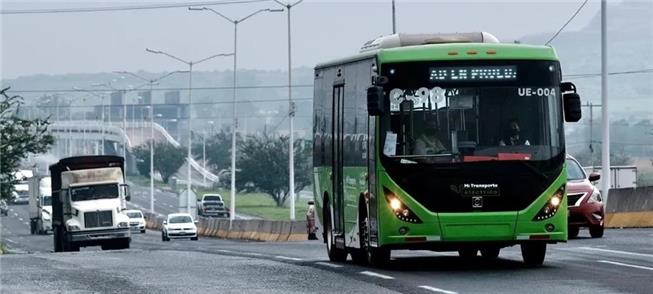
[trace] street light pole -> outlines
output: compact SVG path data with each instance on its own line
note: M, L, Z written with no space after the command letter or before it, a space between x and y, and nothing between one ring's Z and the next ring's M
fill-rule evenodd
M287 12L287 22L288 60L288 82L289 122L289 183L290 205L290 220L295 220L295 193L294 170L294 127L295 105L292 99L292 73L291 50L291 8L301 3L304 0L299 0L293 4L285 3L278 0L275 0L276 3L285 7Z
M191 152L192 144L191 146L192 140L192 74L193 66L202 62L212 59L216 57L225 56L235 56L235 53L224 53L213 55L197 61L187 61L165 52L164 51L154 50L147 48L146 49L147 52L155 54L160 54L165 55L180 62L184 63L189 66L189 86L188 90L189 100L188 112L189 110L188 127L188 138L187 161L188 168L187 171L188 172L187 179L187 211L190 215L191 211L191 202L190 198L192 185L191 169L192 151Z
M230 224L235 218L235 193L236 165L236 132L238 127L238 123L236 111L236 106L237 64L237 32L238 24L262 12L281 12L284 10L274 9L260 9L240 19L232 19L217 11L211 8L205 7L197 8L189 7L189 11L197 11L206 10L214 13L234 25L233 63L233 75L232 108L233 121L232 128L231 164L231 180L230 203Z
M607 0L602 0L601 3L601 91L602 113L602 167L601 190L604 200L607 209L610 185L610 177L611 173L610 166L610 135L609 131L610 127L609 122L608 101L607 58Z

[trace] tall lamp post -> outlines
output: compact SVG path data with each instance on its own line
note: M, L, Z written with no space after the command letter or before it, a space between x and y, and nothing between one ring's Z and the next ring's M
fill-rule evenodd
M237 77L236 73L237 69L237 32L238 24L252 17L257 14L264 12L282 12L282 9L260 9L240 19L232 19L217 11L211 8L207 7L195 8L197 7L189 7L189 11L200 11L204 10L212 12L234 25L233 62L233 82L232 113L233 117L232 132L231 161L231 182L230 205L230 221L233 221L235 217L235 189L236 159L236 132L238 125L236 114L236 91Z
M292 4L288 3L284 3L278 0L273 0L278 4L285 7L287 12L287 18L288 60L288 82L289 122L289 182L290 204L290 220L295 220L295 198L294 167L294 127L295 105L292 99L292 74L291 51L291 8L301 3L304 0L300 0Z
M154 119L153 110L154 112L153 103L153 86L163 79L167 77L176 73L188 73L188 71L174 71L158 77L153 79L148 79L135 73L126 71L117 71L114 73L123 74L127 74L142 80L147 83L143 85L136 88L139 88L149 84L150 90L150 102L148 107L149 111L150 121L150 138L149 142L150 152L150 212L153 216L155 214L154 207L154 169L153 165L154 157Z
M192 70L194 65L198 64L203 62L217 57L228 56L235 56L235 53L223 53L217 54L195 61L189 61L182 59L163 51L148 49L150 48L146 48L146 51L155 54L159 54L164 55L183 63L189 66L189 85L188 89L189 101L189 108L188 131L188 142L187 163L188 167L187 172L188 172L187 193L187 211L190 215L191 211L191 202L190 197L192 185L191 178L191 165L192 153L191 149L192 139Z

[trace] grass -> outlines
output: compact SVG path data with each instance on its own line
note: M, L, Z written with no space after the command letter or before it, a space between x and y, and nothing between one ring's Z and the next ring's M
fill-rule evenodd
M272 220L289 220L289 207L277 207L271 196L261 193L236 193L236 212L247 215L259 217ZM200 188L197 192L199 198L200 196L206 193L217 193L222 195L226 205L230 207L230 190L221 189L209 190ZM308 207L307 202L302 200L296 202L295 209L295 218L298 220L303 220Z
M0 242L0 255L6 254L10 253L9 252L5 243L4 242Z
M288 204L284 207L277 207L271 196L263 193L236 193L236 212L242 214L258 217L271 220L290 220ZM198 198L207 193L217 193L222 195L226 205L230 208L230 191L226 189L208 189L200 187L195 187ZM295 216L297 220L303 220L308 207L307 200L297 200L295 207ZM137 176L129 176L128 180L132 183L139 186L149 187L150 181L149 177ZM154 180L154 186L160 189L167 190L171 190L170 185Z

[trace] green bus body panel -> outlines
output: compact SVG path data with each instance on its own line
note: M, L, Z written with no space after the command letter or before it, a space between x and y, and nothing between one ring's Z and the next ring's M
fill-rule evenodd
M389 63L419 61L435 61L458 60L508 60L512 59L517 60L558 60L558 57L553 47L516 44L488 43L457 43L453 44L439 44L401 47L379 50L378 55L378 59L381 66L385 63ZM471 50L476 51L476 54L466 54ZM450 55L449 52L457 52L457 55ZM488 54L487 51L493 51L495 54Z
M566 181L566 168L563 169L551 186L524 210L507 212L436 213L428 210L408 194L387 175L379 159L380 145L378 141L374 143L376 153L368 156L369 160L375 160L376 185L370 192L376 195L378 234L378 246L393 245L420 244L406 241L406 237L425 237L427 242L478 242L497 241L518 242L527 240L531 235L549 235L552 242L563 242L567 240L567 206L566 191L558 212L550 219L539 221L532 220L549 199ZM516 44L486 43L454 43L450 44L438 44L381 49L375 52L379 67L389 63L420 61L475 60L559 60L553 47ZM360 193L367 190L365 178L367 174L367 166L343 166L344 203L345 243L347 247L359 247L355 242L358 238L357 222ZM314 193L316 212L321 223L324 228L323 201L324 197L333 198L331 172L331 166L320 166L313 169ZM402 221L396 217L390 208L383 192L383 187L387 187L424 222L419 225ZM345 58L341 64L375 56L373 51ZM553 224L555 228L551 233L545 230L546 224ZM315 66L319 68L335 66L335 62ZM377 140L379 137L379 121L374 126ZM404 235L398 234L401 227L407 228L409 232ZM474 50L477 54L467 54ZM454 56L449 52L458 52Z
M502 241L517 241L518 235L527 237L531 235L551 235L551 241L567 241L567 208L566 195L563 200L557 213L549 219L541 221L533 221L533 219L549 199L560 187L566 183L566 169L563 170L551 186L546 190L528 207L522 211L504 212L452 213L435 213L429 211L397 185L384 171L379 171L379 184L388 188L409 208L424 222L420 224L416 224L405 222L397 218L393 213L384 197L378 198L385 203L379 203L379 245L404 244L406 237L426 237L426 241L461 241L465 242ZM555 225L555 230L549 233L545 230L546 223ZM402 235L398 232L401 227L408 227L408 234Z

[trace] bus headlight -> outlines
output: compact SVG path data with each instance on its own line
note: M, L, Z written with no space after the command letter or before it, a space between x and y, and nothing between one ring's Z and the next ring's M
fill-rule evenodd
M557 212L559 208L562 203L564 196L564 184L553 194L541 209L538 214L534 217L533 221L539 221L548 219L554 216Z
M389 206L397 218L403 221L413 223L422 223L421 219L418 217L391 191L388 188L384 187L384 193Z

